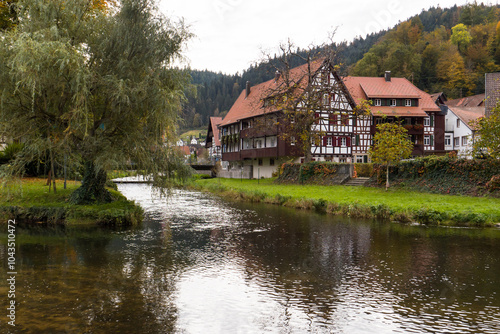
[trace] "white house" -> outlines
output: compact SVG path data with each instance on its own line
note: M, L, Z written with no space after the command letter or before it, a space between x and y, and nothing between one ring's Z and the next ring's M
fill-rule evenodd
M183 140L181 139L179 139L176 144L176 146L180 147L185 146L185 144Z
M192 138L190 143L192 144L190 145L197 145L198 144L198 140L194 137Z
M448 112L445 119L445 150L449 151L456 150L458 156L471 158L472 147L476 134L473 125L473 121L485 116L485 106L480 107L448 107Z

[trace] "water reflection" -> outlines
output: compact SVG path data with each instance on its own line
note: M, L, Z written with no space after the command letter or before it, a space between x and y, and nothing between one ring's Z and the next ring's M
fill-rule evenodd
M122 192L142 205L148 213L142 227L128 230L90 229L21 229L18 234L18 316L16 329L20 332L49 333L403 333L500 333L500 231L492 230L425 228L373 222L347 220L271 206L224 202L199 193L178 192L167 200L154 197L147 185L122 185ZM6 263L5 234L1 238L0 259ZM5 273L1 272L0 295L6 295Z

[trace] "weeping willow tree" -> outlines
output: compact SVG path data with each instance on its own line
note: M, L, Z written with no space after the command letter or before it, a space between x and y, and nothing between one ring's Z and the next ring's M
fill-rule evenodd
M107 168L119 168L132 163L158 187L164 189L169 187L175 179L187 176L190 171L172 149L179 109L189 74L174 67L174 62L182 59L182 49L191 35L182 22L173 22L160 15L152 0L121 0L119 5L97 6L95 0L19 0L16 10L18 23L15 29L1 33L0 58L0 124L2 133L10 138L24 142L24 148L4 172L12 175L21 173L25 164L36 159L48 159L52 171L66 159L82 161L85 171L82 185L72 196L73 203L87 203L95 201L110 201L111 197L105 189L106 173Z

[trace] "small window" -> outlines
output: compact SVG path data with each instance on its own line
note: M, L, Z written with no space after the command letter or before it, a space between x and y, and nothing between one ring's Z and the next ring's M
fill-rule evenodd
M323 105L328 106L330 105L330 95L328 94L324 94L323 97Z
M374 101L374 105L377 106L381 106L382 104L382 103L381 99L375 99Z
M378 124L382 124L383 123L383 119L381 118L377 118L376 121L377 126Z
M393 107L397 105L397 100L395 99L391 99L391 106L393 106Z
M270 166L274 166L275 165L275 161L272 157L270 160Z
M459 147L460 145L460 139L459 137L455 137L454 140L454 145L455 147Z
M468 136L463 136L462 139L462 146L467 146L468 142Z
M451 146L451 137L450 135L446 135L445 138L445 146Z
M429 146L431 143L430 137L431 136L427 135L425 136L424 137L424 145Z
M341 137L341 146L343 147L347 146L347 141L346 137Z
M263 159L258 159L258 165L261 166L263 165Z
M327 146L332 146L332 137L327 137Z
M424 120L424 126L430 126L431 122L430 121L430 117L425 117Z
M457 119L456 123L456 127L459 128L460 128L460 119Z
M405 106L410 107L412 106L412 102L411 99L406 99L405 102Z
M290 141L292 146L294 146L296 144L296 140L294 136L291 136Z
M364 159L363 156L357 156L356 159L356 163L364 163Z

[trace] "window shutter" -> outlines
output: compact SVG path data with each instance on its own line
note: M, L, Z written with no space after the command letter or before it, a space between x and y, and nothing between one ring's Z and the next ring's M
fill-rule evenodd
M351 137L347 137L346 141L346 145L347 147L351 147L351 141L352 141Z
M360 146L360 135L356 135L355 140L356 140L355 144L356 142L356 146Z
M323 146L326 147L327 145L327 139L328 137L327 136L323 136Z
M433 127L434 125L434 115L431 115L430 118L430 126Z
M333 140L333 146L338 147L340 146L339 141L340 140L339 137L334 137Z
M433 146L434 146L434 137L432 134L430 137L430 145Z

